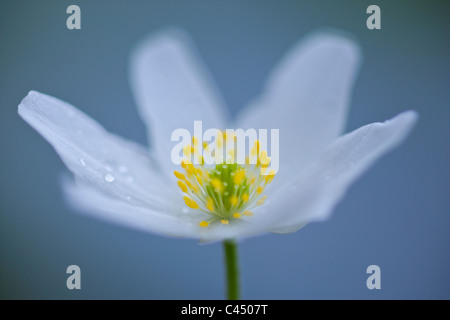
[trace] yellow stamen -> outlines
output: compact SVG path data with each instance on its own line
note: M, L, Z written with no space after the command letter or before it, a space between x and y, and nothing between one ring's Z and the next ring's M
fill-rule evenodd
M201 178L202 177L197 176L196 179L201 186L203 186L203 182Z
M190 189L193 189L193 185L191 184L189 180L185 180L185 182Z
M246 158L246 164L235 163L236 149L236 136L218 131L216 140L212 144L216 151L213 156L220 161L213 166L205 165L201 150L209 147L207 142L200 141L200 137L193 137L191 143L183 148L184 157L181 165L183 171L174 171L178 186L184 194L183 198L186 205L192 209L197 209L210 216L212 219L199 222L199 227L206 227L214 223L233 224L233 219L239 219L245 216L250 217L254 215L250 209L263 204L267 197L262 195L265 191L268 183L273 180L275 172L269 168L270 159L265 151L260 152L260 142L256 140ZM225 150L227 159L222 159ZM198 160L194 165L193 159ZM270 171L269 175L264 175Z
M214 178L211 182L215 189L219 191L220 193L222 190L222 184L221 180L217 179L219 178Z
M254 145L250 151L250 155L253 157L258 155L259 151L259 141L257 140L255 140Z
M241 170L237 172L234 177L234 182L236 185L240 185L245 177L245 171L243 170Z
M212 198L208 198L206 206L208 210L210 210L212 213L214 210L214 202Z
M179 179L178 184L179 188L185 193L187 193L187 189L188 190L186 185L180 180Z
M271 183L275 175L275 171L273 169L268 173L270 174L266 175L265 180L265 182L266 184Z
M258 206L264 204L265 200L267 199L267 195L265 196L264 196L257 201L256 203Z
M197 203L193 200L186 196L183 197L183 198L185 202L185 204L189 207L193 209L198 209L199 207Z
M192 175L194 173L194 169L195 169L193 165L194 164L189 163L187 164L186 164L185 168L186 172L188 175Z
M190 144L187 145L183 147L183 152L184 156L189 157L190 157L191 153L191 151L192 149Z
M185 178L184 174L181 173L177 171L174 171L174 175L179 179L184 180Z
M260 156L260 161L262 165L262 166L266 166L270 163L270 159L267 155L267 152L265 151L261 151Z

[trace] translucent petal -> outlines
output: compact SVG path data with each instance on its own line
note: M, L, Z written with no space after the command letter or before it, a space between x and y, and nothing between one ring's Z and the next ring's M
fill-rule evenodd
M280 166L279 173L273 183L278 186L279 181L288 181L293 169L297 172L306 168L308 164L315 160L331 142L341 134L344 129L351 92L360 63L360 50L357 44L347 36L333 31L313 33L293 47L277 66L270 76L262 95L247 108L238 119L238 127L276 129L280 129Z
M158 211L145 207L134 205L131 198L125 201L105 194L85 183L81 182L76 183L70 179L63 179L63 187L66 196L70 203L76 208L81 211L98 218L148 232L177 237L183 237L198 238L197 226L196 222L190 215L181 216L181 210L173 211L174 208L169 208L170 206L164 210Z
M291 184L277 191L278 197L274 200L261 207L255 216L255 223L266 223L272 232L288 233L296 231L305 224L315 220L323 220L329 217L334 207L343 196L352 183L359 177L380 157L401 143L406 137L416 122L418 117L414 111L407 111L383 123L375 123L364 126L339 138L329 146L317 162L310 166L307 172L298 177L293 179Z
M192 134L194 121L199 120L203 121L203 130L211 128L225 129L225 125L229 120L226 112L225 105L208 72L199 60L195 49L188 36L180 30L172 28L158 33L146 39L137 47L132 56L130 76L131 86L142 117L148 126L151 143L162 166L166 168L168 172L175 168L171 160L171 151L177 142L171 142L171 135L174 130L180 128L188 129Z
M131 196L134 202L155 208L165 208L167 204L167 196L170 192L169 185L156 171L153 162L148 155L141 147L109 133L92 119L73 106L55 98L32 90L23 100L19 106L19 115L43 136L55 149L68 168L76 175L77 179L88 182L103 192L123 200Z

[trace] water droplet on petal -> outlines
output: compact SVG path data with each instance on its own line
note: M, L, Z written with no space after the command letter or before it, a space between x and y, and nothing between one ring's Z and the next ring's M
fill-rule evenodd
M104 176L104 180L107 182L112 182L116 179L115 178L111 173L106 173Z
M84 158L80 158L80 163L83 165L81 166L86 166L86 160Z
M187 208L182 208L182 212L185 214L187 214L189 211L189 209Z
M130 201L131 199L130 195L129 197L128 195L126 198L127 201Z
M126 181L129 183L133 183L134 181L134 177L130 175L126 177Z

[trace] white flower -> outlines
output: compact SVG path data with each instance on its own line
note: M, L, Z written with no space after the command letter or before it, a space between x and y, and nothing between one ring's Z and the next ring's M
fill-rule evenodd
M294 232L309 222L326 219L352 183L380 157L403 141L417 120L417 114L412 111L405 112L383 123L370 124L342 136L351 91L360 61L359 47L347 37L330 32L315 33L296 45L275 69L269 78L263 93L235 121L234 128L278 128L280 132L280 170L266 192L267 202L253 209L253 215L232 219L229 224L213 223L206 228L199 225L205 218L205 213L187 207L172 172L177 169L170 159L172 145L170 134L175 128L191 128L194 120L202 120L204 128L230 128L226 108L207 71L197 59L188 37L178 30L170 29L156 34L145 40L133 54L130 74L131 84L142 118L148 126L152 146L151 151L109 133L93 120L74 107L53 97L32 90L19 105L19 115L51 143L76 179L64 182L64 189L71 203L80 209L103 218L152 232L173 236L195 238L210 241L260 234L266 231L285 233Z

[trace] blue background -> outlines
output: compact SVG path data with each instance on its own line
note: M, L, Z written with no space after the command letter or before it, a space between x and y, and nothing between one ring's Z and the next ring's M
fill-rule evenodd
M220 244L200 245L195 241L166 238L99 221L76 213L63 200L58 178L66 169L52 147L17 115L17 105L32 88L74 104L113 132L146 145L145 126L138 117L127 79L128 58L134 44L150 32L168 25L180 26L191 34L234 114L260 92L270 70L291 45L307 32L323 26L339 28L355 34L361 45L365 59L354 91L347 127L347 132L368 123L387 119L404 110L414 109L420 112L420 122L406 142L379 162L353 186L329 221L311 224L291 235L267 235L241 241L240 252L244 299L446 299L450 298L449 215L450 201L449 148L450 124L450 70L449 1L341 1L169 1L18 1L0 1L0 75L0 298L53 299L105 298L176 299L220 299L224 297L222 249ZM382 14L382 29L370 31L366 28L366 8L371 4L380 5ZM82 290L66 289L66 267L72 264L80 265L82 274ZM74 3L81 7L82 30L66 29L66 7ZM366 289L366 267L372 264L381 266L381 290Z

